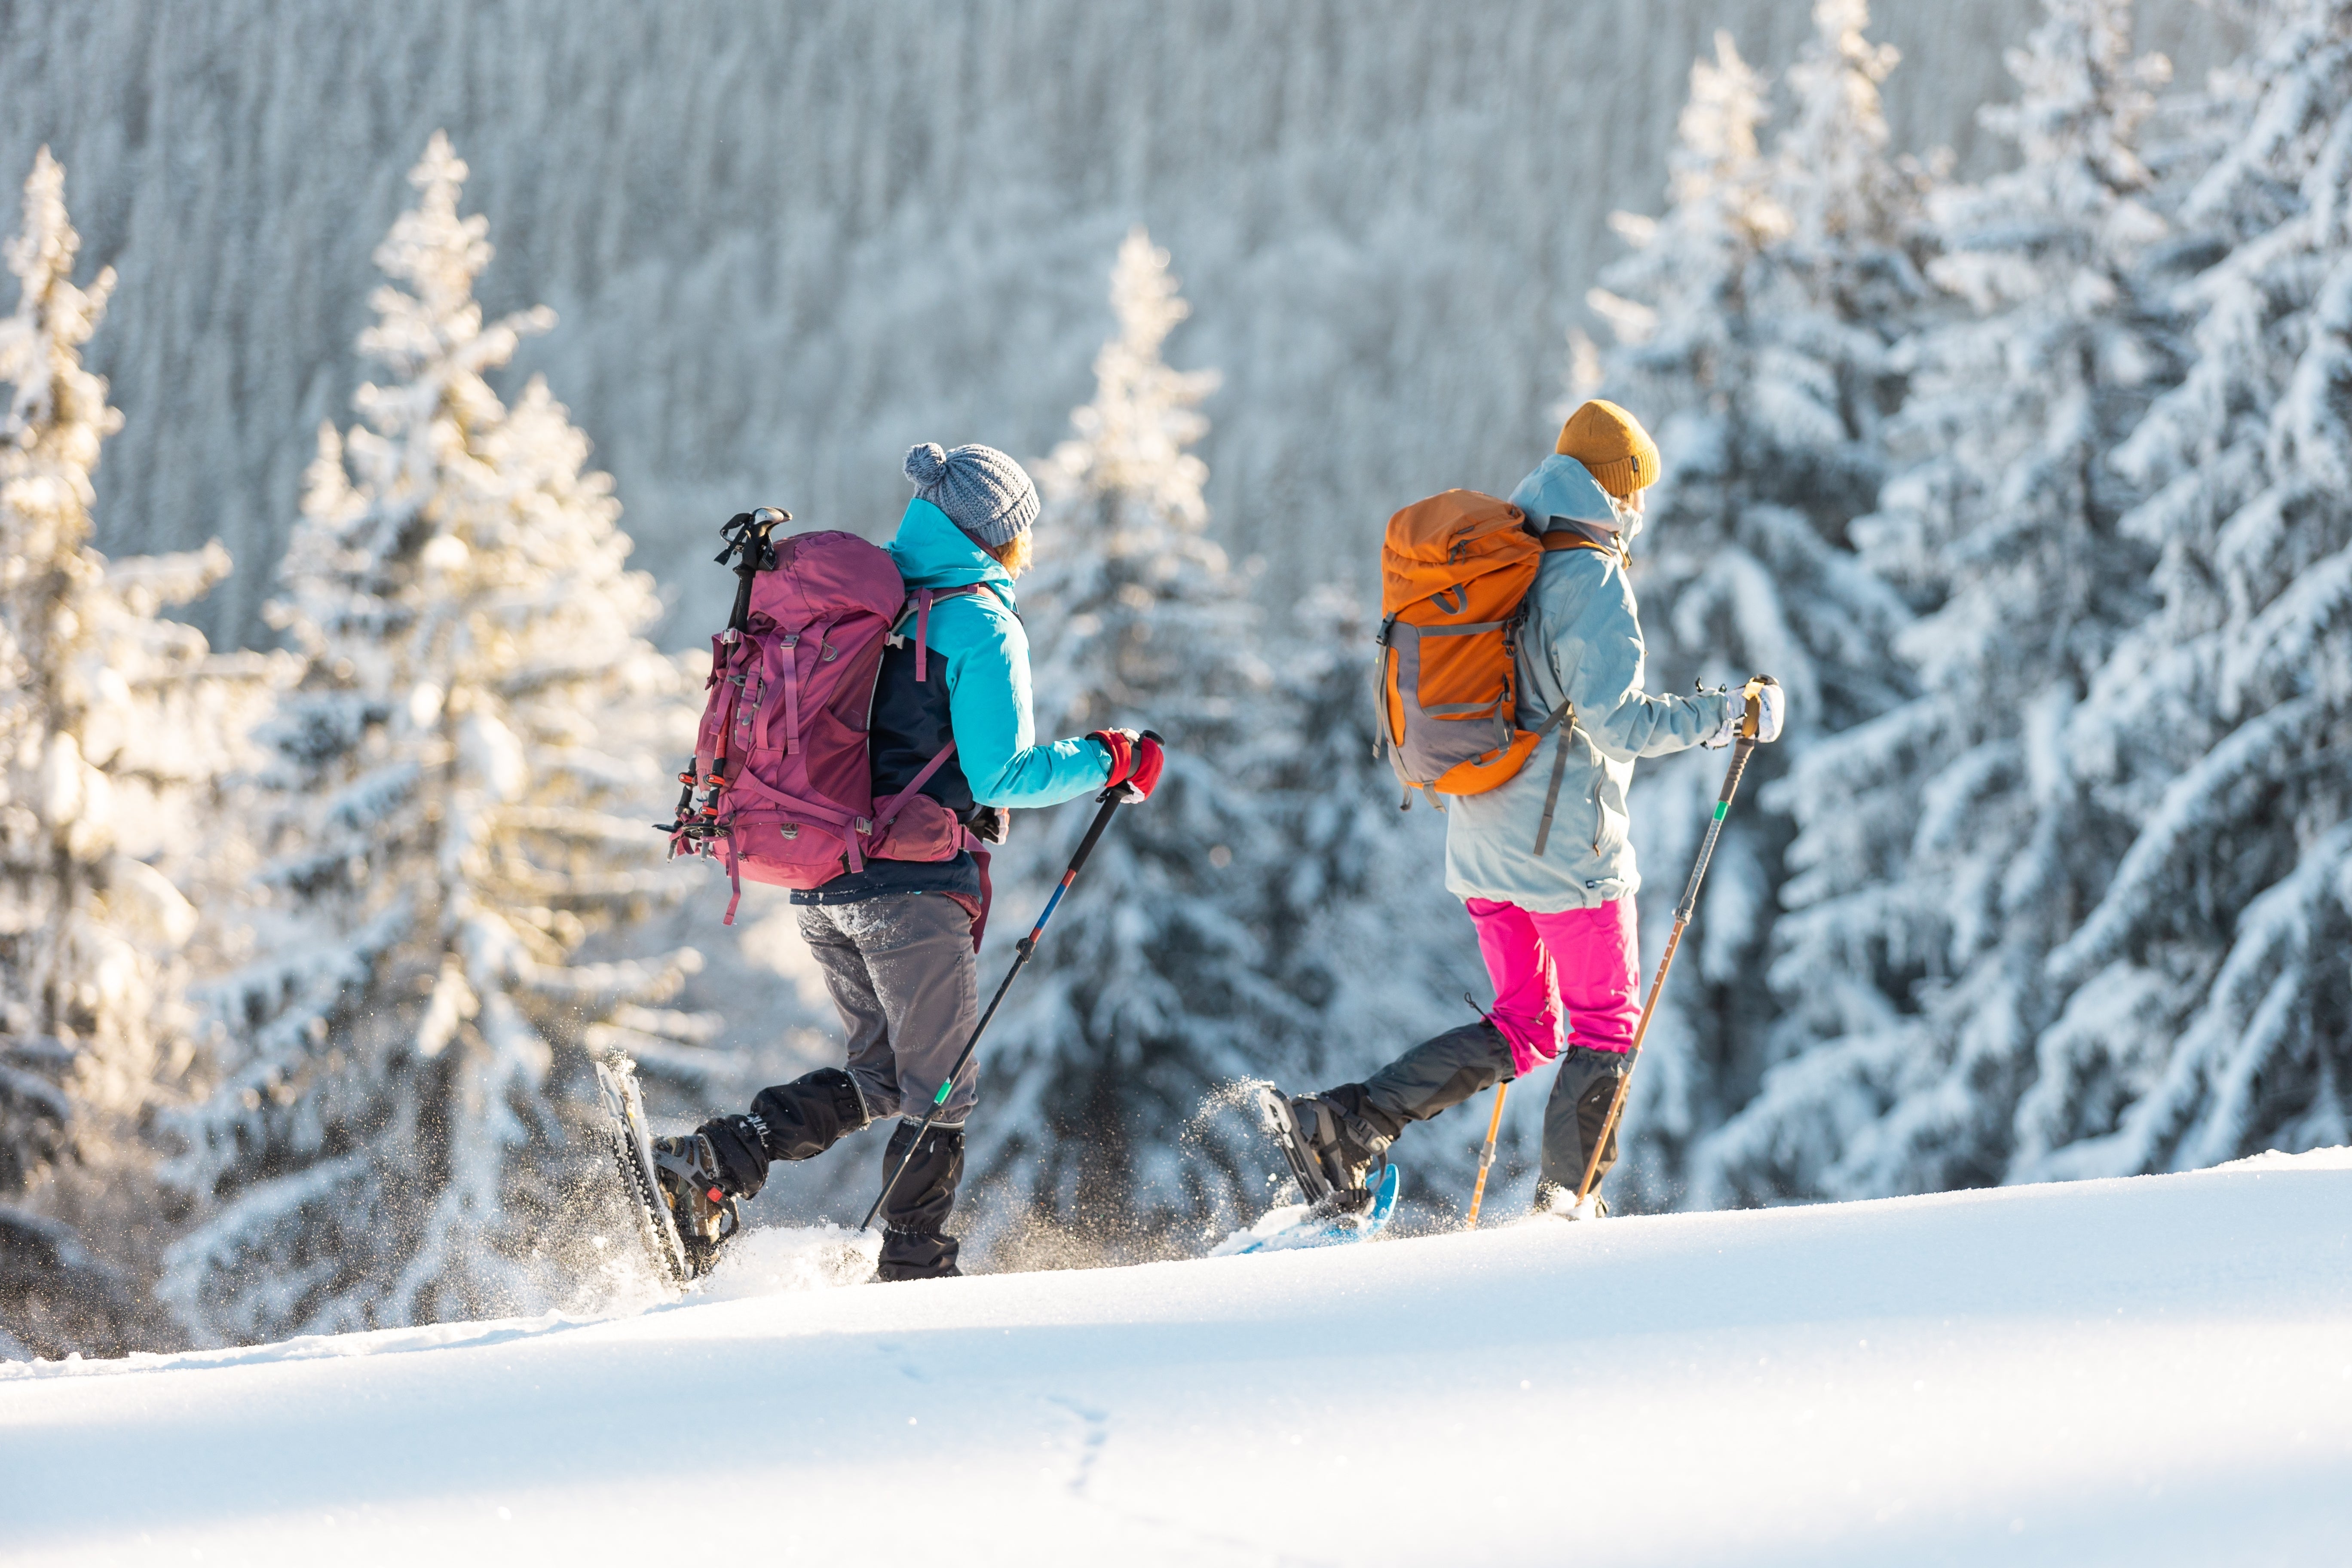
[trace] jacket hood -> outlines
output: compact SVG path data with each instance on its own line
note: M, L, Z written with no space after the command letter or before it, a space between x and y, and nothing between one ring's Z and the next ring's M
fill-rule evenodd
M1013 579L1002 564L954 525L940 507L919 498L910 500L893 540L887 547L907 587L954 587L975 584L987 584L1009 607L1013 604Z
M1550 518L1557 517L1616 531L1620 524L1608 495L1581 461L1556 454L1548 458L1521 481L1507 499L1521 510L1540 531Z

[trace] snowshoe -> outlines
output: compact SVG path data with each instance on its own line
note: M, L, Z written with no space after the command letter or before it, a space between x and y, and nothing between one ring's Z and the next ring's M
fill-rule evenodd
M1307 1207L1318 1210L1332 1204L1334 1186L1317 1159L1288 1098L1274 1084L1261 1083L1254 1089L1263 1126L1285 1156Z
M1360 1086L1344 1086L1339 1089L1295 1098L1287 1097L1271 1084L1257 1085L1259 1111L1266 1131L1283 1151L1308 1205L1323 1212L1355 1213L1366 1208L1386 1166L1390 1139L1360 1114Z
M657 1273L669 1284L681 1288L711 1268L720 1245L740 1228L740 1212L732 1199L710 1197L718 1184L688 1184L710 1164L707 1144L683 1155L674 1150L660 1153L649 1134L633 1061L624 1056L596 1063L597 1079L608 1118L608 1133L615 1162L638 1218L641 1237ZM663 1141L664 1145L704 1143L698 1134Z
M1392 1214L1401 1183L1399 1169L1385 1159L1384 1146L1374 1155L1380 1163L1365 1172L1371 1184L1339 1186L1318 1144L1333 1142L1328 1136L1318 1141L1314 1132L1329 1132L1328 1125L1311 1131L1302 1123L1297 1105L1276 1087L1269 1083L1255 1085L1256 1104L1263 1127L1286 1157L1304 1203L1272 1211L1249 1230L1228 1238L1213 1252L1214 1256L1360 1240L1379 1233ZM1320 1123L1330 1121L1316 1097L1307 1097Z
M725 1191L711 1139L699 1131L654 1139L651 1147L658 1184L696 1277L710 1271L720 1246L741 1227L737 1200Z
M1299 1205L1273 1210L1247 1231L1235 1233L1212 1250L1211 1257L1223 1257L1339 1245L1368 1240L1380 1234L1391 1219L1401 1189L1401 1170L1392 1163L1386 1165L1362 1208L1344 1213L1318 1213L1312 1205Z

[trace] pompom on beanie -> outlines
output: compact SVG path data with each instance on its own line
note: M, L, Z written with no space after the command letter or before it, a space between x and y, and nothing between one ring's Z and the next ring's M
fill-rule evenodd
M965 535L988 547L1002 548L1029 530L1038 515L1040 502L1033 481L1017 462L997 449L975 443L946 450L935 443L921 443L909 448L904 462L904 472L915 487L917 497L939 508Z
M1561 429L1555 450L1583 464L1605 490L1621 500L1655 482L1663 473L1660 454L1654 440L1632 414L1613 403L1597 399L1585 402L1570 415Z

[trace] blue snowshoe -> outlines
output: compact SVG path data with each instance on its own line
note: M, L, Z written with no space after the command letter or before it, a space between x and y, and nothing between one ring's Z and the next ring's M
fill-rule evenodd
M1386 1158L1386 1139L1355 1136L1345 1110L1314 1095L1295 1102L1271 1084L1259 1084L1254 1089L1262 1125L1286 1159L1304 1202L1271 1211L1247 1231L1236 1233L1213 1251L1213 1257L1369 1240L1385 1227L1393 1214L1401 1185L1400 1169Z

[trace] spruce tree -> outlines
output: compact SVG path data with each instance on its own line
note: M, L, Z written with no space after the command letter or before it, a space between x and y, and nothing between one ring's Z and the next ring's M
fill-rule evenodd
M2352 18L2340 5L2298 0L2269 11L2250 72L2254 96L2235 140L2186 195L2179 223L2226 253L2187 286L2194 354L2182 384L2160 397L2115 456L2116 468L2150 498L2123 520L2126 534L2156 555L2151 607L2117 642L2067 723L2067 746L2092 802L2137 831L2046 969L2066 1005L2038 1043L2035 1080L2018 1108L2012 1177L2123 1173L2200 1166L2271 1147L2303 1150L2352 1135Z
M149 1132L154 1110L180 1091L199 1042L183 992L198 912L174 881L229 837L201 814L275 665L265 659L215 659L194 629L156 618L159 608L195 598L228 572L218 543L191 554L110 562L92 547L92 470L121 418L80 356L102 321L114 274L105 269L85 289L71 280L79 243L63 200L63 170L43 148L25 188L24 229L5 248L21 292L13 316L0 321L0 382L11 389L0 423L0 1336L53 1355L75 1349L112 1354L151 1333L136 1282L155 1223ZM130 1263L129 1276L96 1255Z
M1657 1206L1686 1198L1692 1147L1748 1097L1774 1050L1775 1005L1763 983L1790 831L1788 795L1770 787L1822 738L1884 712L1905 694L1887 671L1886 643L1906 616L1901 601L1856 561L1849 525L1870 510L1883 475L1885 423L1902 384L1889 350L1922 290L1911 251L1916 182L1891 160L1878 92L1895 51L1866 42L1864 0L1820 0L1814 37L1789 72L1792 118L1769 153L1758 145L1767 86L1719 34L1715 61L1695 64L1664 216L1617 220L1636 250L1607 271L1591 301L1618 331L1601 390L1653 425L1666 461L1633 556L1652 688L1733 685L1759 671L1780 679L1792 705L1787 738L1759 752L1717 850L1690 943L1650 1031L1627 1118L1628 1156L1617 1183L1621 1201ZM1653 965L1723 773L1724 754L1702 750L1646 763L1637 780L1633 821L1643 879L1643 956Z
M357 393L362 426L322 430L273 613L308 664L267 731L274 837L256 912L259 955L215 991L233 1047L216 1093L184 1124L192 1147L179 1172L206 1216L174 1252L169 1291L194 1327L224 1340L401 1324L528 1309L561 1286L551 1260L571 1238L565 1184L570 1130L593 1100L587 1050L627 1033L676 1037L695 1030L658 1006L698 962L691 951L594 963L574 961L583 941L640 914L662 886L649 809L660 803L661 757L688 743L693 708L677 667L644 639L659 609L651 578L632 571L608 477L583 469L589 444L536 378L509 408L483 377L553 318L543 308L486 325L472 284L491 256L485 218L457 212L466 168L437 132L410 177L420 195L375 255L386 277L358 346L385 376Z
M1980 184L1937 191L1927 225L1942 313L1901 345L1910 391L1889 437L1900 465L1860 534L1871 567L1927 610L1896 644L1920 695L1809 752L1784 793L1799 824L1775 968L1794 1044L1760 1094L1703 1152L1711 1193L1749 1201L1935 1190L2000 1180L2011 1161L2012 1117L2035 1072L2036 1042L2064 998L2042 966L2097 898L2131 831L2080 779L2068 726L2124 627L2142 612L2147 553L2122 524L2144 493L2106 464L2117 441L2179 372L2178 336L2165 318L2168 228L2152 206L2154 179L2137 149L2167 63L2132 56L2129 0L2047 0L2045 21L2009 61L2023 92L1982 120L2018 146L2020 166Z
M1138 228L1122 243L1110 280L1116 330L1096 358L1097 396L1073 414L1073 436L1038 467L1045 504L1036 529L1038 567L1021 591L1033 634L1038 732L1065 735L1112 725L1156 728L1167 740L1167 773L1150 802L1122 809L989 1042L987 1105L976 1121L976 1171L1011 1181L1031 1214L1064 1223L1084 1219L1097 1235L1149 1234L1201 1214L1264 1163L1234 1150L1237 1119L1211 1117L1189 1136L1206 1098L1222 1086L1265 1072L1265 1044L1296 1026L1300 1008L1269 978L1258 879L1286 853L1254 800L1271 678L1255 653L1255 620L1244 582L1207 532L1206 466L1189 450L1208 427L1197 406L1217 383L1213 373L1174 371L1160 357L1166 337L1188 313L1161 251ZM1083 801L1018 823L1001 922L1017 926L1059 874L1093 810Z

